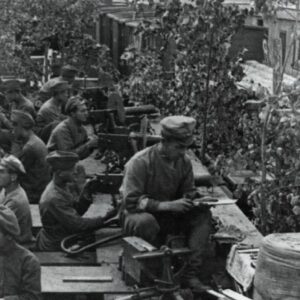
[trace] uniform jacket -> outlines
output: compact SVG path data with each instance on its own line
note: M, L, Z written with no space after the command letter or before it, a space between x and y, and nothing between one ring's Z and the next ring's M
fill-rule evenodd
M91 151L87 146L86 143L88 141L88 137L86 129L82 126L76 124L73 119L69 117L56 126L51 135L48 142L47 147L49 151L60 150L75 152L80 157L78 158L83 159L90 155Z
M0 252L0 298L4 298L4 300L41 300L41 274L40 265L36 257L28 250L18 245L14 242L12 242L6 252Z
M48 165L46 161L46 157L48 153L48 151L45 145L41 139L34 134L32 134L27 142L21 145L19 149L13 148L12 154L19 158L25 167L26 173L24 176L20 177L20 181L21 185L25 190L27 194L30 203L38 203L41 195L50 180L50 170Z
M69 190L61 188L51 181L46 188L41 198L39 208L43 227L39 233L37 239L37 248L42 251L52 251L60 249L60 243L66 236L86 230L93 230L101 226L103 221L101 217L97 218L86 218L82 216L86 211L91 203L83 198L77 201L78 197L74 196Z
M23 96L23 102L20 104L18 104L14 102L12 102L11 106L11 110L21 110L29 113L35 120L36 116L36 113L33 102Z
M185 193L189 193L195 191L194 182L194 178L191 161L187 156L179 158L173 166L165 160L167 159L161 155L158 148L159 144L157 144L141 151L134 155L128 162L125 167L125 172L123 182L120 190L123 197L125 207L128 212L135 212L142 211L155 212L160 201L170 201L181 198Z
M61 109L61 107L59 107L53 103L53 98L51 98L45 102L41 107L38 112L36 120L36 124L38 128L42 128L55 121L60 121L66 118L66 116L62 114Z
M11 209L15 214L17 218L21 232L17 239L17 242L24 247L28 247L32 246L35 240L32 234L32 220L30 208L28 199L26 194L23 188L19 185L17 188L9 193L5 194L4 188L1 192L1 198L0 203Z

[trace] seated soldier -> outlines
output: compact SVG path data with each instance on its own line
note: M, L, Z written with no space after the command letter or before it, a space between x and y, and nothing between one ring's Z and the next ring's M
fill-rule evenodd
M19 235L20 231L16 217L12 211L1 204L0 209L0 286L0 299L9 300L19 299L22 300L37 300L42 299L41 294L41 272L40 265L36 257L28 250L19 245L15 241L16 237Z
M36 130L37 134L41 137L46 144L52 131L56 126L59 123L67 117L63 114L63 110L68 98L68 93L69 87L68 82L64 81L54 81L51 86L50 89L53 97L46 101L41 107L38 112L36 120Z
M184 275L184 285L198 291L205 287L197 277L203 261L203 254L207 244L210 232L211 214L207 206L194 207L192 199L196 196L193 171L191 162L185 153L187 148L193 141L193 132L196 121L192 118L181 116L165 117L161 122L162 129L161 133L162 139L160 143L145 149L135 154L126 165L123 182L120 190L124 203L124 209L122 219L124 234L140 237L153 244L160 244L165 242L165 237L169 234L184 233L188 245L192 252L189 264Z
M87 210L92 203L92 197L85 192L78 198L78 192L74 193L74 185L78 175L76 165L79 158L77 154L71 152L59 151L54 151L48 155L47 160L52 167L53 175L52 181L50 182L42 195L39 208L43 227L40 231L37 238L37 249L43 251L53 251L60 250L60 244L63 239L69 235L89 230L92 231L102 227L105 220L111 216L111 211L104 217L87 218L82 216Z
M5 95L10 105L10 109L13 110L20 110L25 111L32 115L33 119L34 118L36 117L36 113L33 102L28 99L22 94L21 89L21 85L19 81L17 80L9 80L5 82Z
M21 92L21 85L19 81L15 79L13 79L5 82L4 84L5 96L9 106L9 115L11 111L16 109L19 110L25 111L31 114L34 119L36 117L36 113L33 102L26 98ZM12 127L10 120L2 113L0 115L0 121L2 125L1 128L11 129Z
M43 103L51 97L51 91L53 84L59 81L67 81L71 88L74 83L76 74L78 73L78 69L71 65L66 65L61 68L60 72L60 76L52 78L43 85L40 90L39 100Z
M11 153L20 159L24 166L26 171L26 174L20 177L21 186L25 189L30 203L38 203L41 195L51 178L49 166L46 162L46 156L48 152L46 147L42 140L33 132L34 122L33 118L27 113L22 111L14 110L11 117L13 128L14 141L12 146Z
M1 159L0 164L0 188L2 189L0 203L5 206L11 209L15 214L17 218L20 230L20 235L15 239L19 244L27 248L31 248L34 246L35 240L32 234L32 221L30 208L28 199L26 193L19 183L19 176L26 173L23 165L20 160L15 157L11 155Z
M98 147L98 137L89 140L88 137L87 132L83 125L87 121L88 113L87 107L83 99L77 96L76 96L69 99L65 107L65 110L68 116L68 118L57 125L50 136L47 146L49 151L59 150L68 151L76 153L79 157L79 159L83 159L89 156L94 149Z

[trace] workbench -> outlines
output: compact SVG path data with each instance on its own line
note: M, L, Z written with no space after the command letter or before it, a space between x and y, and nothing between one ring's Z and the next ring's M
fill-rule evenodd
M103 299L105 294L122 294L128 292L129 288L122 282L121 273L114 264L103 264L100 266L41 266L41 282L43 295L48 296L48 295L55 296L56 294L63 295L76 295L80 294L91 295L96 295L99 300ZM96 281L98 282L91 282Z
M225 227L233 226L237 228L244 234L245 238L242 242L244 244L249 245L249 247L259 247L260 244L263 237L256 227L252 224L243 212L239 208L236 204L230 204L228 205L218 205L211 209L214 218L217 218L220 223ZM213 187L220 197L225 198L231 198L227 189L221 186L222 187ZM198 160L194 160L193 163L198 170L206 170L208 172L205 166Z

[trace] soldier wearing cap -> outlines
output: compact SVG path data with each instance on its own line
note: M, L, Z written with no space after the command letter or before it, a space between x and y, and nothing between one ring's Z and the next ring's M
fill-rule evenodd
M63 110L68 98L68 94L69 86L67 81L63 81L59 80L61 81L56 81L52 83L50 89L52 93L52 97L43 104L39 110L37 116L36 120L37 130L36 128L37 133L42 139L46 143L52 131L58 124L67 117L63 114Z
M31 101L24 96L21 91L21 85L19 81L15 79L7 80L4 84L5 96L8 103L9 109L9 113L12 110L16 109L25 111L31 114L34 119L36 116L36 112L32 101ZM0 120L2 124L2 128L3 127L7 129L12 129L11 123L7 117L2 113L0 115Z
M14 213L8 208L0 204L0 282L0 299L15 299L38 300L42 299L41 294L41 272L40 265L37 258L28 250L17 244L15 240L21 232L18 225L18 221Z
M42 195L39 206L40 210L41 219L43 226L38 235L37 240L37 248L42 251L53 251L60 250L60 244L63 239L69 235L89 230L94 230L100 228L105 220L111 216L110 212L104 217L86 218L82 216L86 211L92 202L92 198L85 189L79 198L78 191L74 192L74 185L77 186L77 179L82 172L83 167L79 168L76 164L79 159L78 155L72 152L60 151L54 151L47 156L47 162L51 165L53 173L52 181L48 185Z
M22 110L27 112L31 114L34 119L36 117L36 113L33 102L28 99L22 94L21 89L21 85L19 81L17 80L9 80L5 82L5 95L10 105L10 109L13 110Z
M203 253L206 247L210 230L211 215L208 207L195 208L191 199L197 195L194 184L194 176L191 162L186 153L187 147L193 143L193 132L196 122L193 118L182 116L165 117L161 122L161 142L145 149L135 154L126 165L123 181L120 191L123 198L124 209L123 214L123 229L125 234L138 236L153 244L164 243L164 238L169 234L184 233L192 253L189 265L186 271L183 284L195 290L204 288L197 276L203 261Z
M20 160L12 155L9 156L2 158L0 162L0 188L2 189L0 203L9 208L14 212L17 218L20 230L20 234L17 238L17 242L21 245L27 248L32 248L35 242L31 229L32 227L32 221L29 203L26 193L19 183L19 177L26 173L23 165Z
M62 67L60 72L60 76L52 78L44 84L40 90L40 94L39 101L40 99L43 103L44 102L50 98L52 93L51 88L56 82L60 81L64 81L68 82L69 86L72 87L73 83L74 83L76 74L78 73L78 69L71 65L66 65Z
M13 109L11 117L13 128L14 141L12 146L11 153L20 159L27 173L19 177L20 179L21 186L25 189L30 203L38 203L41 195L46 186L50 180L50 170L48 165L46 162L46 157L48 153L46 146L40 138L32 131L35 123L31 115L25 112Z
M67 119L58 124L51 134L47 146L49 151L60 150L66 151L70 151L76 153L79 157L79 159L83 159L89 156L93 150L97 147L98 143L98 137L89 140L86 129L82 126L87 122L88 112L87 107L83 99L78 96L74 96L69 99L65 107L65 111L69 117Z

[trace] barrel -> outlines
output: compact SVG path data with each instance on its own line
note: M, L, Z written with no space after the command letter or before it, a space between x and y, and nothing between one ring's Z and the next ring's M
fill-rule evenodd
M275 234L271 234L265 237L262 242L258 257L254 281L254 300L300 300L300 233L277 233Z

